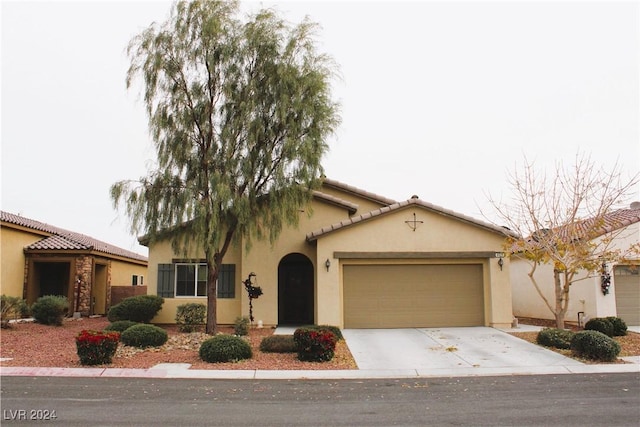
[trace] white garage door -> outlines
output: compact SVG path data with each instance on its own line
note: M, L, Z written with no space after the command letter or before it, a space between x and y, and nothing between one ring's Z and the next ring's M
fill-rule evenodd
M345 265L343 271L344 297L344 319L346 328L380 328L480 326L484 325L484 309L482 264L465 264L463 265Z
M615 294L617 310L617 316L624 320L627 325L632 326L640 326L640 276L637 266L636 268L625 266L617 266L614 270L614 278Z

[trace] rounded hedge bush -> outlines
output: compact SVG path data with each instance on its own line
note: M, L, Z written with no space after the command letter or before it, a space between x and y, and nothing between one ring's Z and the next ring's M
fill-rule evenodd
M163 298L156 295L141 295L127 298L110 308L107 315L108 321L113 322L123 320L127 320L142 323L150 323L153 318L160 310L164 302Z
M66 297L57 295L49 295L38 298L31 308L32 314L36 322L46 325L52 325L61 326L64 318L68 311L68 307L69 305Z
M612 316L608 317L606 317L606 321L607 320L612 324L613 328L613 336L623 336L627 335L627 327L626 322L622 319L618 317Z
M228 362L236 362L245 359L250 359L252 356L252 350L249 344L241 337L229 335L217 335L204 341L199 350L199 355L202 360L209 363Z
M605 318L595 318L588 320L584 327L585 330L591 330L600 332L612 338L614 332L614 328L611 322Z
M569 349L574 333L568 330L553 328L545 328L539 332L536 339L536 342L541 345L561 349Z
M602 361L612 361L616 359L621 349L619 344L614 340L603 333L592 330L585 330L575 334L571 341L571 349L576 355L590 359Z
M331 325L307 325L302 327L302 328L315 330L318 331L328 331L332 333L338 341L342 340L344 339L341 331L339 327Z
M260 344L260 349L262 352L281 353L294 353L298 351L298 349L293 337L293 335L272 335L267 337L263 338Z
M154 325L144 324L139 324L127 328L121 335L120 339L123 344L140 348L153 347L159 347L166 343L168 339L168 333L163 329Z
M139 323L127 320L123 320L121 321L116 321L110 324L104 328L104 331L114 331L122 333L123 332L127 329L131 327L139 324Z

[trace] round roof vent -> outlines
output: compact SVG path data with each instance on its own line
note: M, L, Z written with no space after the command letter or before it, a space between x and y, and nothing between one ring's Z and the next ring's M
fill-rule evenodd
M640 209L640 201L635 201L631 203L630 206L631 209Z
M419 199L419 196L417 195L413 195L412 194L411 199Z

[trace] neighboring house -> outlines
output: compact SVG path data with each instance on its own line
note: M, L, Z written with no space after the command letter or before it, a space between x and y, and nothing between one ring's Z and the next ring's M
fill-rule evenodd
M619 316L629 325L640 326L640 258L637 253L624 261L606 266L606 273L611 276L611 284L607 293L602 290L602 275L593 275L588 278L586 273L578 276L571 285L569 305L565 320L576 324L588 318L612 316ZM536 290L529 277L530 264L514 254L511 261L511 278L513 297L513 308L515 317L529 317L547 319L555 318ZM602 231L596 239L612 238L611 248L626 252L634 245L640 245L640 202L633 202L629 208L613 211L606 216ZM551 305L555 307L555 298L552 266L543 264L536 268L535 277Z
M300 212L300 226L285 228L275 243L254 242L249 252L241 241L225 255L218 282L217 319L220 324L232 324L237 317L249 314L249 300L241 282L252 272L256 274L255 283L265 293L253 302L254 318L265 325L286 324L328 324L349 328L436 327L455 326L509 326L512 322L511 291L509 280L509 261L502 252L504 240L509 231L422 201L415 196L408 200L399 202L326 178L320 190L315 192L309 210ZM162 240L150 244L141 238L141 244L149 244L149 293L165 297L163 308L154 321L160 323L173 323L177 306L192 302L206 304L206 266L202 252L190 255L197 260L185 259L172 251L170 241Z
M130 291L124 289L133 285L144 285L147 272L147 258L140 255L78 233L2 211L0 218L1 265L0 282L1 294L22 297L31 305L38 297L46 295L62 295L67 297L70 302L70 312L78 312L84 315L105 314L111 305L112 291L116 289L122 289L121 294L138 294L138 289Z

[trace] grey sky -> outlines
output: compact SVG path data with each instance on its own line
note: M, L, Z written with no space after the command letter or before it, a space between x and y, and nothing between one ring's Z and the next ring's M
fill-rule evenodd
M618 161L627 176L640 171L639 105L640 93L640 8L638 2L356 2L264 2L263 6L274 6L295 23L306 15L323 26L318 36L322 50L334 56L343 78L335 83L335 97L342 103L342 123L323 164L328 177L401 201L416 193L423 200L481 219L480 209L488 209L485 193L509 195L505 183L506 172L522 162L524 154L543 169L560 159L570 163L580 150L608 168ZM112 209L108 189L115 181L143 176L155 156L138 92L126 92L124 80L128 62L124 50L129 40L153 21L163 21L169 12L169 2L1 2L2 45L1 127L2 147L2 209L82 233L145 254L128 230L128 218ZM246 3L247 10L261 6L259 2Z

